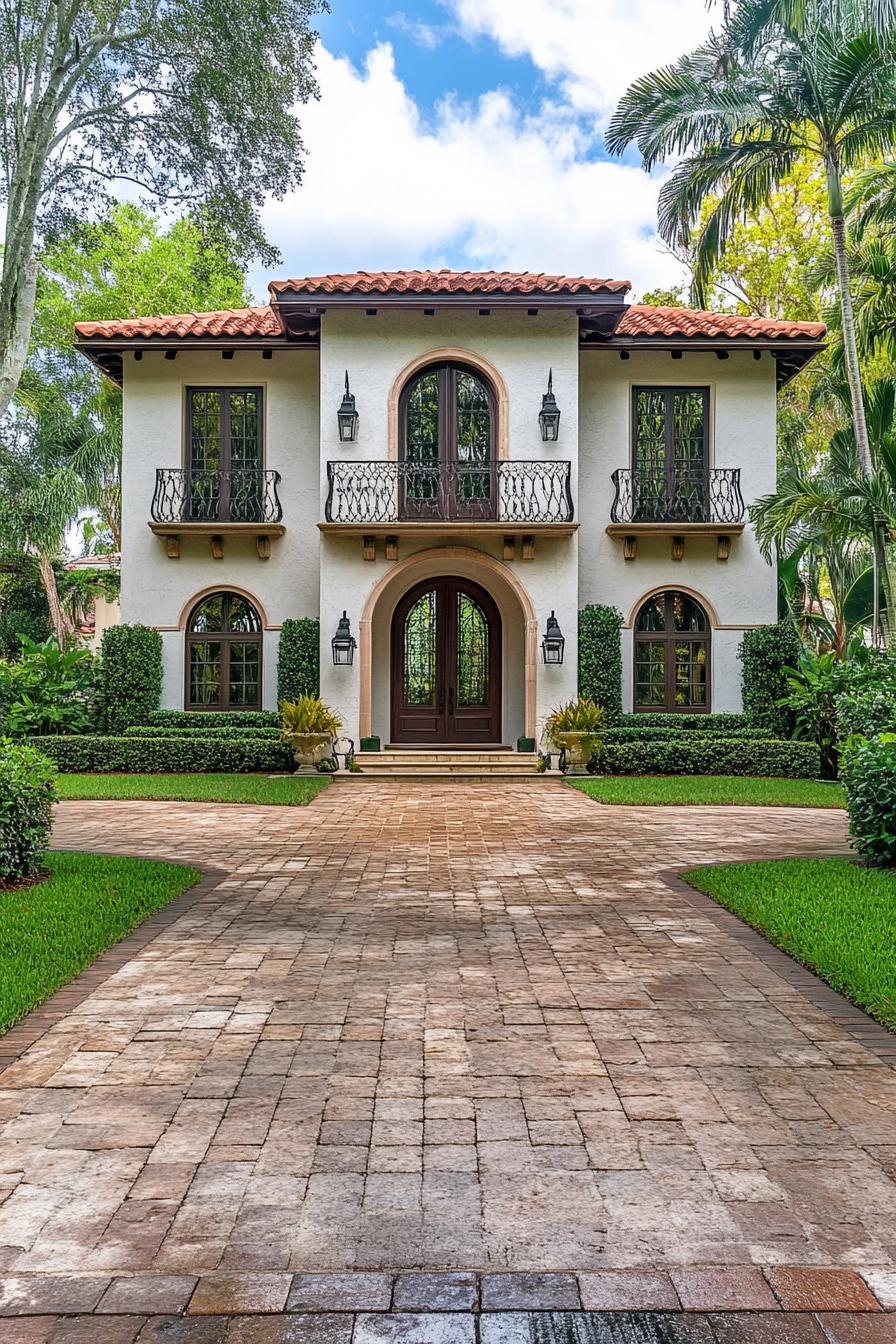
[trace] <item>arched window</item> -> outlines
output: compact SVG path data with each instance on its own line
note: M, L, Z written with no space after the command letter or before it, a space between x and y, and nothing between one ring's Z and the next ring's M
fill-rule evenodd
M493 388L478 372L462 364L444 363L421 370L405 385L399 402L401 507L403 519L489 519L495 516L496 490L494 470L496 419L496 403Z
M695 599L680 591L666 591L652 596L641 606L635 622L634 645L635 686L634 710L644 712L709 712L709 673L711 633L706 613Z
M186 708L194 710L258 710L261 706L262 626L258 611L246 598L236 593L222 591L203 597L192 610L186 626Z

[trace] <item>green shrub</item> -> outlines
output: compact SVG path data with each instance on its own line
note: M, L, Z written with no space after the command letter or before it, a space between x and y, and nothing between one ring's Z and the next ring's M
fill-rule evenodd
M663 774L672 775L745 775L814 778L819 775L820 765L818 748L813 743L760 739L731 738L719 736L699 737L689 733L680 737L624 742L605 741L599 756L594 764L596 773L611 775Z
M578 685L580 698L592 700L605 710L607 723L613 724L619 720L622 710L622 663L621 640L622 615L613 607L590 603L580 610L578 629Z
M632 725L616 726L606 730L605 737L608 742L621 742L679 740L683 738L701 737L705 734L695 733L691 727L684 728L683 724L674 723L668 726ZM755 728L738 727L733 730L729 728L722 731L716 730L705 735L714 737L718 735L729 737L737 737L745 740L754 739L768 739L768 734L761 729Z
M318 697L320 682L320 624L317 618L290 619L283 620L280 635L278 661L278 704L283 701L295 701L304 694Z
M739 734L751 726L746 715L738 713L722 713L710 714L646 712L642 713L629 713L622 715L616 726L626 728L639 729L658 728L676 732L693 733L699 736L707 736L717 733L726 736Z
M148 722L150 713L159 709L162 684L162 641L159 632L139 624L123 624L107 629L101 642L100 675L106 731L111 734L123 733L128 726Z
M737 653L743 665L743 700L745 712L751 726L764 729L771 737L788 738L793 729L793 719L789 708L780 703L789 692L785 669L794 666L800 657L802 646L793 622L784 621L746 631Z
M55 796L55 771L50 760L31 746L2 741L0 745L0 883L31 876L39 868L52 822L52 806Z
M57 732L77 733L93 727L96 708L97 673L96 660L90 651L82 648L61 650L54 638L37 644L22 633L19 638L21 653L15 662L0 662L0 712L3 718L3 730L15 738Z
M125 730L125 736L146 739L155 739L161 736L191 739L212 739L235 740L246 738L260 738L278 741L280 734L276 727L258 727L239 725L219 725L213 722L199 726L174 726L162 728L148 725L134 725Z
M849 739L842 758L842 781L846 791L851 833L857 851L873 864L883 866L896 866L896 733L884 733L871 737L855 737Z
M37 738L33 743L64 772L183 773L268 773L292 770L293 764L289 750L279 741L254 737L197 740L189 737L158 737L152 739L124 736L81 735Z
M257 728L275 728L279 733L280 719L278 713L271 711L217 711L201 712L177 710L156 710L147 716L146 724L157 728L168 729L195 728L206 725L220 727Z
M294 702L282 701L280 707L282 738L293 745L296 738L309 735L324 735L332 738L337 734L342 722L341 716L327 705L317 695L303 694Z
M847 664L843 689L835 696L835 704L838 736L843 740L854 734L873 736L883 732L896 731L896 654L871 649L857 650Z

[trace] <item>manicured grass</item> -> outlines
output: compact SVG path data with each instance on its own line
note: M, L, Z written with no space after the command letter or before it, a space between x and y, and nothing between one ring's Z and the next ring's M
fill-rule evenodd
M312 801L331 781L325 776L275 776L245 774L89 774L76 773L58 775L58 794L61 799L157 800L289 805L304 805Z
M153 861L94 854L56 852L47 854L45 866L50 876L30 886L0 891L0 1032L5 1031L13 1022L75 976L103 950L117 942L145 918L198 881L201 874L193 867Z
M694 869L684 874L685 880L726 907L892 1029L896 1029L896 956L896 870L869 869L849 859L798 859L724 865Z
M638 805L701 804L708 805L742 805L841 808L845 806L844 792L839 785L812 780L742 776L596 776L568 781L575 787L596 801L608 804Z

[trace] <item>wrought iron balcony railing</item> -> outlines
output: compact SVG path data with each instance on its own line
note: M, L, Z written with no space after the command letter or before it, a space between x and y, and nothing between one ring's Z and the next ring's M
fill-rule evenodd
M328 463L329 489L325 512L327 522L373 524L406 521L490 521L525 524L572 522L574 512L570 489L570 462L496 460L484 463L448 463L426 464L390 461L332 461Z
M155 491L151 507L152 521L160 523L280 523L283 510L276 490L281 478L277 471L247 470L217 471L157 468Z
M745 508L740 486L740 469L680 470L674 474L638 469L618 469L611 475L616 491L610 515L613 523L704 523L735 524L744 521Z

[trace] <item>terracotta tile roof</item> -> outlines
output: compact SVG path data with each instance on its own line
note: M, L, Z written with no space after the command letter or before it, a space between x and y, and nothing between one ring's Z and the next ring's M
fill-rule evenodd
M269 289L273 297L286 292L308 294L465 294L558 295L592 294L609 292L623 294L631 288L630 282L607 279L540 274L526 272L468 271L460 272L444 269L437 271L360 272L345 274L334 274L270 282Z
M270 305L239 309L160 316L129 318L76 323L76 332L80 338L113 338L126 339L159 337L163 338L281 336L284 331L278 315Z
M623 315L614 332L614 337L673 337L715 339L737 338L746 339L789 339L802 338L821 339L826 333L825 325L818 322L801 322L723 314L672 307L656 307L645 305L630 305L625 308Z

